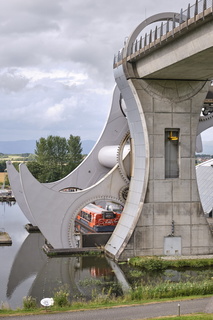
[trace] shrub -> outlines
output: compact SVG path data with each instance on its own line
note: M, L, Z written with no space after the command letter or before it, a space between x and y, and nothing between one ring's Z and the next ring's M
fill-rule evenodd
M86 287L89 286L93 286L93 285L97 286L101 286L105 283L104 282L98 279L88 278L83 279L85 280L79 280L79 284L82 286Z
M68 291L68 288L65 287L61 287L58 292L57 290L54 295L54 304L57 306L62 307L70 305L69 299L70 295Z
M37 305L36 299L31 296L27 296L23 298L23 308L26 310L32 309L36 309Z
M136 267L139 267L146 270L151 271L163 270L167 268L167 261L165 261L157 257L136 257L131 259L130 258L129 263L132 265Z
M129 273L132 278L140 278L145 274L140 270L130 270Z
M111 287L108 291L104 288L103 288L101 293L97 293L97 291L95 290L92 291L92 301L96 303L98 303L105 304L110 302L114 300L115 298L114 294L113 296L112 293Z

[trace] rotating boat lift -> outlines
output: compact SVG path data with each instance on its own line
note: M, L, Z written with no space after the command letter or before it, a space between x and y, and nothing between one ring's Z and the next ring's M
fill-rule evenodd
M114 71L117 84L114 91L111 109L109 116L102 134L95 146L88 156L74 171L64 178L56 182L41 184L31 174L25 165L21 164L18 173L10 162L6 163L10 182L15 197L21 209L31 223L37 226L50 244L55 248L75 248L77 245L75 237L75 218L80 210L89 203L99 201L109 201L121 204L124 208L120 219L115 229L105 247L106 253L117 260L123 255L123 259L138 253L142 255L151 254L158 254L162 255L165 248L162 243L160 247L153 245L151 249L145 237L149 237L148 232L152 233L155 227L152 221L144 228L142 234L134 232L148 213L144 211L144 204L149 202L148 198L150 185L150 139L147 120L143 112L143 106L131 80L127 77L133 72L126 61L131 51L137 37L147 25L160 21L168 21L172 20L176 23L188 18L176 13L166 13L153 16L146 20L138 26L130 37L124 48L119 54L120 56L114 65ZM211 112L203 103L209 89L210 81L205 84L197 82L189 81L190 83L187 88L188 93L181 96L182 101L189 99L196 105L196 111L200 108L197 105L200 101L201 105L200 109L204 108L203 114L198 125L197 136L197 147L199 151L201 147L200 133L208 127L212 126ZM185 231L180 228L178 235L175 239L179 255L181 252L179 238L185 238ZM167 234L170 222L165 224L162 239L172 236L174 240L174 234ZM203 254L212 250L211 236L208 232L208 250L204 249ZM201 214L200 220L206 231L208 227ZM150 85L145 88L142 100L146 98ZM65 188L73 188L74 192L64 192ZM156 99L156 87L155 92L152 99ZM189 249L193 252L193 243ZM166 103L171 99L167 96ZM188 250L181 254L188 254ZM175 103L174 99L169 102Z
M14 195L20 207L31 224L38 226L40 230L51 245L55 248L61 248L76 247L76 240L74 234L74 230L75 218L78 212L88 203L98 201L108 201L115 202L124 206L128 189L130 161L129 155L130 151L128 124L123 109L120 93L117 86L114 91L112 106L106 125L100 138L91 152L83 162L70 174L64 178L53 183L41 184L34 178L24 164L20 165L20 174L9 161L7 167L9 178ZM67 188L77 190L72 192L62 191ZM27 197L31 195L31 200Z
M51 183L38 183L28 170L25 164L20 164L21 170L28 178L29 182L28 188L34 191L34 183L41 187L42 193L46 188L63 194L69 198L74 194L79 195L84 183L89 188L94 185L100 180L105 180L110 170L118 172L119 180L115 182L118 187L116 193L113 189L113 195L107 196L105 190L103 190L103 195L99 192L95 191L95 196L90 198L91 201L103 200L116 202L124 206L127 198L129 188L131 165L130 137L128 125L125 114L125 105L117 86L114 91L113 99L110 113L104 130L100 138L91 152L88 156L74 171L64 178L58 181ZM69 232L73 234L73 230L69 229L66 234L68 235L64 247L60 242L59 246L46 231L47 226L52 226L52 218L53 214L49 213L50 222L45 225L41 222L39 216L33 214L26 200L22 185L22 175L18 172L9 160L7 163L7 169L11 186L17 203L28 220L34 226L38 226L48 241L56 248L76 247L76 242L75 237L69 236ZM207 129L213 126L213 110L210 109L213 99L209 99L213 92L213 89L208 93L201 110L197 133L197 152L202 152L202 143L200 134ZM82 207L88 203L88 199L79 206L75 211L76 215ZM72 187L76 192L68 193L62 190ZM106 138L115 145L106 146L104 142ZM47 205L48 207L51 199L46 195ZM54 238L57 233L50 231ZM41 215L42 222L42 215L47 215L44 211ZM126 156L125 166L123 161ZM110 133L113 136L109 139ZM91 173L92 177L89 180ZM120 185L117 184L120 180Z

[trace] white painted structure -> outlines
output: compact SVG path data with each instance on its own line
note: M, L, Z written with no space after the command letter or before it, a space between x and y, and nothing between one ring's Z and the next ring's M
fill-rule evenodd
M102 136L87 158L80 166L64 179L48 184L41 184L30 174L25 165L20 165L20 175L15 173L10 163L8 163L8 172L17 202L24 203L23 209L30 214L45 237L54 248L75 247L74 224L77 213L88 203L99 200L113 201L125 206L118 224L105 247L106 253L117 260L136 255L188 254L206 254L213 253L213 240L211 231L202 209L197 186L194 159L196 148L196 139L203 130L203 125L198 125L201 110L213 77L212 55L213 51L213 27L212 2L202 0L178 14L172 12L156 15L147 19L138 26L129 38L123 49L119 51L114 61L114 74L117 85L114 94L111 111ZM162 21L159 28L144 37L140 35L148 25ZM60 191L67 187L82 189L71 193ZM130 149L130 153L125 157L125 145ZM121 109L123 98L125 109ZM207 115L210 124L211 116Z

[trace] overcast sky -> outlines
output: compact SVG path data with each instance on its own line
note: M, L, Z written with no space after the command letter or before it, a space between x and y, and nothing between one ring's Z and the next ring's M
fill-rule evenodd
M34 140L51 135L57 135L68 138L70 134L79 135L82 140L97 140L103 128L110 109L113 90L115 84L112 65L114 55L123 45L125 37L129 36L138 24L153 14L169 11L180 12L180 8L187 9L189 0L73 0L0 0L0 125L0 140Z

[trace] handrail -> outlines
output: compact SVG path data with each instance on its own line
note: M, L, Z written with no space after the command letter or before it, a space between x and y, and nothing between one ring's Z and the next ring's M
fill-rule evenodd
M197 14L203 13L204 15L204 11L210 8L213 8L213 0L199 0L201 1L196 0L195 4L191 6L189 4L186 10L181 9L179 13L175 13L171 19L171 15L166 19L164 17L166 13L162 14L163 19L159 20L151 21L150 23L146 24L146 28L150 24L158 22L161 22L160 27L155 26L154 32L151 28L149 34L145 33L146 34L140 37L141 29L137 39L129 45L130 47L130 52L125 52L126 40L125 45L121 50L119 50L118 54L114 56L114 65L120 62L124 57L124 55L129 55L133 54L139 50L143 49L148 46L148 50L151 43L155 42L160 39L160 44L162 37L166 35L168 32L172 32L173 37L174 35L174 30L177 26L181 26L181 24L186 22L188 26L188 19L195 18ZM165 23L162 22L166 20Z

